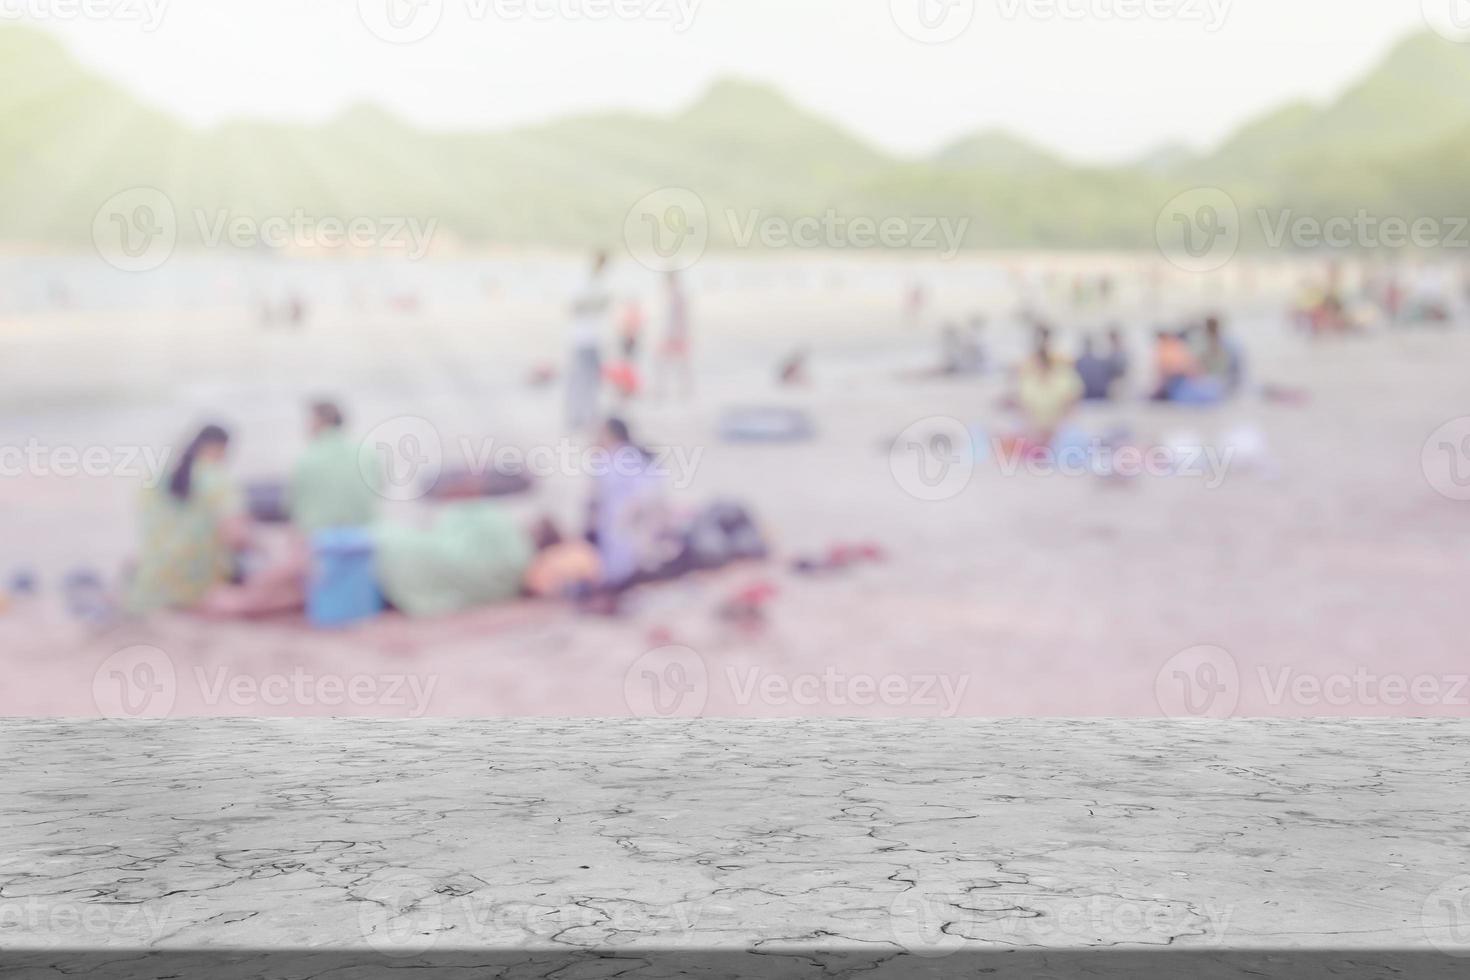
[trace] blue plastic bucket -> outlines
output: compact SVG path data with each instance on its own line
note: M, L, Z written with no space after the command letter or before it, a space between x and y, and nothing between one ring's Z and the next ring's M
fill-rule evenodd
M373 537L367 529L346 528L324 530L313 535L311 543L313 560L307 595L307 617L312 625L321 628L340 628L378 615L385 606L375 573Z

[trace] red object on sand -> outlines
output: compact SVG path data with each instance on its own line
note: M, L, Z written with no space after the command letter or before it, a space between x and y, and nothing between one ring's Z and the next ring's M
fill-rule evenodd
M765 581L760 581L741 590L737 595L735 601L748 606L762 606L778 594L778 589L770 583Z

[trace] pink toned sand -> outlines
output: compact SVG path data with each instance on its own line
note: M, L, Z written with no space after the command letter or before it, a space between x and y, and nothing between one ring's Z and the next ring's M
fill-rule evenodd
M646 441L703 451L685 502L733 497L755 509L777 552L772 562L637 592L620 618L585 617L564 606L511 606L423 624L391 618L340 634L314 633L295 623L219 624L171 614L97 633L64 621L52 591L0 613L0 715L115 714L109 670L157 664L153 653L114 655L141 645L161 651L173 683L162 709L173 715L623 715L647 712L648 683L685 684L686 700L666 710L721 716L1161 715L1158 681L1192 647L1221 647L1234 667L1234 715L1466 715L1470 698L1463 592L1470 506L1436 492L1422 462L1426 439L1445 422L1470 413L1465 377L1470 331L1408 331L1314 344L1291 334L1280 315L1280 293L1229 304L1256 380L1297 384L1312 395L1303 406L1274 405L1254 396L1212 413L1129 402L1081 417L1092 432L1123 422L1146 444L1186 435L1218 444L1243 426L1261 434L1265 451L1237 461L1218 488L1177 475L1115 483L1089 477L1006 475L982 460L964 492L940 503L914 499L895 478L887 451L898 433L928 417L953 417L992 433L1004 429L1003 380L902 383L894 375L933 356L933 332L904 332L897 295L852 286L845 292L702 296L699 308L701 390L691 404L639 404L629 411ZM0 356L12 381L0 444L162 446L208 414L235 427L240 476L282 472L299 445L301 399L328 390L347 401L359 432L404 413L433 420L452 456L461 434L525 447L559 440L559 394L527 391L519 379L561 344L559 306L486 302L482 309L430 310L414 317L325 311L304 335L264 334L240 314L24 316L0 325ZM29 564L50 584L77 563L114 571L131 551L137 479L29 476L0 480L0 573ZM714 437L721 406L738 401L803 406L816 418L820 438L808 446L725 446ZM876 541L888 559L815 579L793 573L789 561L844 541ZM731 593L765 580L778 588L763 625L738 627L715 614ZM815 348L813 386L791 393L770 385L769 359L800 342ZM575 520L586 482L568 474L512 507ZM1001 302L980 292L950 296L933 318ZM1349 700L1311 696L1311 682L1357 677ZM1180 291L1168 308L1183 313L1219 303L1219 293ZM991 346L1008 357L1020 352L1020 329L995 323ZM422 520L421 505L393 504L394 519ZM1090 310L1059 324L1100 324L1106 312ZM1137 304L1112 311L1136 325L1146 321Z

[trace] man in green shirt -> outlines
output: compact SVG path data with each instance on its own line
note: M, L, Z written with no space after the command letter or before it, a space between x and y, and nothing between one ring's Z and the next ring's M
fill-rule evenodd
M311 441L294 470L289 493L289 509L293 524L307 537L319 531L336 528L366 527L375 521L379 496L367 473L360 465L359 446L345 435L343 414L336 404L323 401L311 405Z

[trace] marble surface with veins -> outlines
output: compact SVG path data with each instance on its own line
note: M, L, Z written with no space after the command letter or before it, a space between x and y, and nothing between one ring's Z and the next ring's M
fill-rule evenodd
M974 972L985 956L1063 952L1365 954L1375 951L1470 952L1470 797L1465 724L1440 721L1174 723L1091 721L946 722L772 722L203 720L150 723L0 721L6 865L0 872L0 946L11 969L52 977L108 966L100 975L182 975L149 956L193 956L211 976L262 977L271 951L372 954L383 971L443 965L468 956L492 976L736 975L725 953L816 975L925 975ZM331 975L339 964L317 962L268 975ZM649 952L693 956L676 971Z

